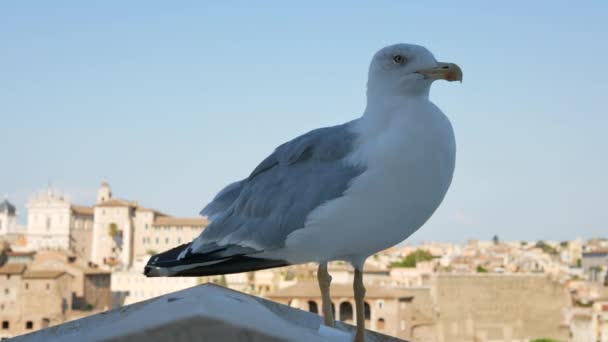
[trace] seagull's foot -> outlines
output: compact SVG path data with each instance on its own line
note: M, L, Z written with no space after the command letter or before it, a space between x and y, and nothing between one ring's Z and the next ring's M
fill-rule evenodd
M335 324L331 307L330 286L332 278L327 269L327 263L320 263L317 274L319 287L321 292L322 298L322 309L324 321L324 324L329 327L335 327Z
M355 268L354 281L354 290L356 309L356 329L355 342L365 342L365 304L364 300L366 291L363 282L363 271Z

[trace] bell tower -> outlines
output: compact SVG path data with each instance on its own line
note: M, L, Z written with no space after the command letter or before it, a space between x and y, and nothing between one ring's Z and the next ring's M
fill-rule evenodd
M98 190L97 195L97 204L100 204L109 200L112 198L112 195L110 187L107 181L103 181L103 182Z

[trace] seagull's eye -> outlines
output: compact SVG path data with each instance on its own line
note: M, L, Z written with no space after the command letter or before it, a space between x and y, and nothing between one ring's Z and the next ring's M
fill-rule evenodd
M406 62L406 58L403 56L398 54L394 56L393 55L393 59L394 63L399 64L404 64Z

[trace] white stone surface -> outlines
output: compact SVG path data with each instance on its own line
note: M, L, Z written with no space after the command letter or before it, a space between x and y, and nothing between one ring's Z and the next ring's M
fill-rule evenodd
M121 308L67 323L15 338L15 342L60 341L127 341L132 342L149 341L352 341L354 334L354 327L338 322L338 329L333 329L322 326L322 319L317 315L210 284L206 284ZM401 341L395 338L367 331L366 338L368 342L383 341Z

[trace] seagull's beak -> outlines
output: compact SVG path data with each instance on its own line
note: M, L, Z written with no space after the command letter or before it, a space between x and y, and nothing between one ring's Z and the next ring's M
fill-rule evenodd
M426 79L437 80L441 79L449 81L458 81L462 82L463 76L462 70L457 64L451 63L446 63L438 62L436 67L419 70L418 69L417 73L422 74Z

